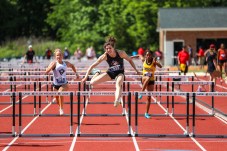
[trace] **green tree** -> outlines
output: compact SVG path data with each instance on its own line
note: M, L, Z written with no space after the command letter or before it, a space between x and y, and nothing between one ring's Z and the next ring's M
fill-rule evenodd
M17 30L15 30L17 27L18 23L17 12L15 2L11 2L7 0L1 0L0 3L0 36L0 42L2 42L15 36L16 35L18 35Z
M213 7L220 6L227 3L225 1L217 0L214 1L210 0L204 1L192 0L188 1L184 0L167 0L163 1L157 0L95 0L92 1L88 0L74 0L70 1L66 0L51 0L53 7L53 13L49 13L47 21L52 27L52 28L57 30L58 36L61 40L76 48L77 47L84 49L90 46L94 46L96 50L102 50L102 46L105 41L105 37L111 35L116 37L118 41L117 46L118 48L130 51L136 50L137 48L141 46L154 49L158 46L159 36L157 31L156 33L157 23L157 13L159 8L165 8L178 7L182 8L191 7L200 7L202 6L207 7L211 6Z
M26 0L17 0L17 6L18 12L21 17L20 19L19 30L21 32L21 36L26 36L28 37L33 35L37 37L42 36L49 36L51 32L51 28L50 27L45 21L45 20L47 17L47 13L51 12L50 6L51 8L51 4L49 1L45 0L30 1Z

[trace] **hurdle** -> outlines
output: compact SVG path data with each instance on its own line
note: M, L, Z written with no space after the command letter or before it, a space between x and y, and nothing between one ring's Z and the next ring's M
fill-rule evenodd
M15 119L16 115L15 112L16 112L15 110L16 106L15 108L16 97L16 93L14 92L0 92L0 96L12 96L12 114L8 115L3 114L5 115L0 114L0 117L12 117L12 130L11 134L0 134L0 137L10 137L8 136L14 137L16 136L15 125L16 125L15 122L16 124Z
M107 133L103 134L89 133L85 133L80 131L81 125L81 120L80 116L84 114L79 113L81 112L80 105L78 105L78 122L77 133L76 135L80 137L113 137L124 137L128 136L128 137L132 136L131 127L131 92L122 92L122 96L127 96L128 112L124 111L126 112L126 117L128 120L128 132L126 133L121 133L123 134L117 133ZM83 91L78 91L77 94L78 104L80 104L81 100L80 101L80 96L114 96L115 94L115 92L111 91L97 92L91 91L93 92ZM103 116L108 116L108 114L104 114Z
M214 86L214 82L210 81L155 81L155 84L158 85L166 85L167 89L167 92L171 91L170 90L170 85L172 88L172 92L176 91L175 90L175 85L183 85L181 84L188 85L192 85L192 92L194 92L194 85L203 85L208 84ZM174 107L175 109L175 104L186 104L183 102L176 102L174 96L172 96L172 100L171 107L172 105L172 110L171 114L174 116L186 116L183 114L175 114ZM141 84L141 81L123 81L123 83L127 85L127 91L130 91L130 85L134 84L137 85L137 84ZM165 115L162 116L166 116L166 114L169 114L169 108L170 104L169 97L171 96L167 96L167 102L166 100L167 106L166 111L167 111ZM117 82L113 81L106 81L101 84L114 84ZM154 102L155 101L154 103L157 103L157 100L155 98ZM158 103L162 103L163 104L164 102L159 101ZM214 103L212 103L212 108L214 107ZM89 81L87 81L86 84L89 84ZM107 104L104 102L102 102L102 104ZM172 79L175 76L171 76ZM84 102L84 108L85 106L85 100ZM138 103L141 104L143 104L143 102ZM142 116L144 115L140 115L138 116ZM156 116L160 116L162 115L158 115ZM162 96L160 95L159 95L160 97ZM183 76L178 76L181 77ZM91 102L94 103L96 102ZM206 115L209 116L211 115ZM156 90L157 92L157 89ZM124 106L123 107L124 109Z
M56 114L42 114L41 112L41 108L42 104L41 95L39 95L39 104L38 102L39 108L39 113L38 111L39 116L56 116ZM54 83L51 81L42 81L38 82L39 87L39 91L41 92L41 88L42 84L48 85ZM68 81L69 84L74 85L78 85L78 91L82 90L81 89L81 82L79 81ZM51 96L54 96L52 95L56 93L52 91L51 93L50 91ZM46 95L46 100L48 103L48 96L50 95ZM71 101L69 102L64 102L64 104L70 104L71 102ZM62 116L70 116L70 114L65 114ZM77 102L73 102L73 104L77 104ZM75 113L73 116L77 116ZM65 91L63 92L67 92L69 91ZM47 91L48 93L48 88Z
M84 96L84 113L83 111L84 116L105 116L105 113L104 115L102 114L86 114L86 110L85 106L86 102L89 104L114 104L111 102L91 102L89 101L90 97L91 96L87 96L87 98L85 94ZM125 116L125 95L123 95L122 98L123 98L122 101L122 105L123 109L122 114L108 114L108 116ZM90 81L86 81L84 84L84 91L90 91L89 85L90 83ZM108 84L106 85L112 84L116 84L116 81L107 81L100 84L100 85L104 84L104 85ZM128 82L124 81L123 82L123 91L125 91L126 87L125 85L127 84L124 84Z
M135 132L134 134L137 138L137 136L148 137L189 137L189 93L183 92L134 92L135 98ZM185 114L186 120L186 126L185 130L187 130L182 134L148 134L142 133L144 134L138 133L138 97L139 95L148 96L161 96L159 95L166 96L172 96L170 95L179 96L186 96L186 116Z
M13 78L11 77L9 78L12 80L8 81L0 81L0 85L10 85L10 91L13 92L13 91L16 92L16 85L24 85L28 84L29 85L33 84L35 88L35 85L36 81L12 81ZM0 102L0 104L11 104L12 100L9 101L11 102Z
M175 84L181 85L179 84L185 84L185 85L187 84L192 85L192 92L194 92L194 85L201 85L208 84L212 86L213 88L214 86L214 82L212 81L174 81L172 84L172 92L176 91L175 90L175 86L174 88ZM172 115L177 115L177 114L174 113L174 108L175 100L173 94L172 96ZM212 105L213 103L212 107L214 107L214 101L212 101ZM178 114L179 117L181 115L179 114ZM190 96L191 98L191 95Z
M175 85L183 85L181 84L188 85L192 85L192 92L194 92L194 85L203 85L208 84L214 87L214 82L212 81L155 81L155 85L166 85L167 89L167 92L170 92L170 85L172 88L172 92L175 92ZM182 102L183 103L176 102L174 97L172 94L172 102L171 104L172 110L171 114L174 116L186 116L183 114L175 114L174 107L175 109L175 104L186 104ZM141 82L139 81L125 81L123 82L127 83L127 90L130 91L130 85L135 84L141 84ZM167 96L167 102L166 100L167 105L166 110L167 111L166 114L169 114L169 103L170 105L169 97L171 96ZM212 112L214 109L214 100L212 96ZM160 100L158 103L159 103L163 104L164 102ZM157 103L157 100L158 99L154 99L154 103ZM156 88L156 93L158 90L156 86ZM163 95L159 95L161 99L161 97ZM141 101L139 104L143 104ZM140 115L138 116L142 116L144 115ZM206 116L211 116L209 115L208 115ZM158 115L157 116L161 116L159 115ZM155 116L157 115L153 115ZM161 92L161 89L160 90Z
M211 105L208 104L202 101L203 100L196 99L197 102L199 102L207 107L211 108L211 113L209 114L214 115L214 111L217 111L214 106L214 97L212 94L211 96L212 101L211 99ZM215 87L214 83L214 81L211 86L211 92L214 92L214 85Z
M227 138L227 134L197 134L196 131L196 118L195 114L196 115L195 111L196 101L196 96L218 96L216 97L221 96L227 96L227 92L202 92L204 93L199 92L196 92L191 94L193 97L193 103L192 110L193 114L192 121L192 131L190 135L190 136L194 137L203 138ZM216 113L213 114L216 115Z
M1 66L0 64L0 68L1 70L16 71L31 71L36 70L38 69L42 71L46 70L46 67L38 66L40 67L24 66L19 66L18 68L18 65L12 67L6 66ZM170 71L169 68L161 67L163 68L156 68L156 71ZM78 70L84 70L84 67L81 67L79 66L75 68ZM102 69L104 69L105 70L107 66L99 66L100 71ZM139 69L142 69L142 66L141 65L137 65L135 66ZM128 69L126 66L127 70L132 71L134 71L134 69ZM69 70L71 70L70 67ZM177 72L179 72L178 70Z
M18 136L21 137L52 137L50 136L57 137L70 136L70 137L74 136L73 131L73 96L76 95L74 92L68 92L70 91L64 92L52 92L44 91L32 92L28 91L30 92L20 92L18 93L19 97L19 132ZM70 120L69 133L61 134L23 134L22 131L22 116L23 118L22 111L22 96L24 96L25 95L33 95L38 96L55 95L66 96L70 96ZM39 116L38 114L37 116Z

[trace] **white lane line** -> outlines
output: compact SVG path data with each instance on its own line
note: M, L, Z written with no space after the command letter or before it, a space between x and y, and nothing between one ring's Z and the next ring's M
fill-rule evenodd
M69 151L73 151L75 147L77 140L77 135L79 130L78 127L77 127L74 138L73 140ZM132 138L136 151L140 151L139 146L138 148L138 144L136 140L135 136L132 136ZM81 125L84 115L84 114L82 114L82 115L80 119L80 123ZM124 110L126 117L127 122L128 124L127 112ZM87 108L88 103L88 99L86 102L85 108ZM130 129L132 134L133 134L133 132L132 128ZM83 110L82 113L84 113L85 112L83 108ZM115 141L110 141L113 142ZM121 104L123 104L122 102ZM89 142L91 142L90 140ZM117 142L119 142L118 140ZM105 139L106 141L106 138Z
M189 136L192 140L202 151L206 151L206 150L197 140L190 136ZM169 115L180 128L186 133L188 131L175 119L176 118L171 115ZM159 102L158 104L166 113L167 111Z
M3 150L4 151L8 150L11 145L20 137L18 136L14 138ZM40 116L37 115L28 125L23 129L22 134L28 127L29 124L29 126ZM46 110L47 106L50 107L48 106L52 104L48 104L43 110L43 111ZM22 99L22 100L27 97L29 96L24 96ZM12 105L11 105L6 108L12 107ZM6 90L6 93L8 90L10 89ZM41 86L43 87L46 85ZM18 99L17 103L19 101Z
M8 105L10 106L6 107L0 111L0 113L1 113L12 107L12 105ZM29 96L25 96L21 99L23 99L27 97ZM18 101L20 100L16 101L16 102L20 102Z
M0 114L1 113L5 111L11 107L12 107L12 105L8 105L10 106L3 108L5 109L0 110ZM2 92L7 92L11 90L9 89L8 89ZM21 86L19 85L17 86L15 87L17 87Z
M190 136L189 136L192 140L202 151L206 151L206 149L196 140ZM185 130L184 127L171 115L169 115L180 128L185 132L187 132L186 128ZM158 105L167 113L167 110L163 107L165 106L161 105L158 101ZM153 97L151 98L155 101L157 100ZM141 83L140 86L142 86Z
M132 136L133 143L136 150L136 151L140 151L137 141L135 137L136 136L132 134L134 134L132 127L130 127L130 129ZM124 112L127 122L128 123L129 122L126 110L124 110L125 114ZM122 105L123 107L123 103L121 103Z
M32 125L35 121L39 116L40 115L36 115L36 117L34 117L30 123L21 131L22 135L29 127L30 125L31 127L31 123ZM16 137L2 150L5 151L9 149L9 146L10 148L13 143L14 145L14 143L19 137L19 136ZM41 112L41 113L45 111L51 104L48 104Z
M227 119L226 116L225 116L221 114L216 112L215 114L214 112L214 116L226 124L227 123ZM212 110L197 102L196 101L196 106L197 106L204 111L208 113L211 113L212 111ZM197 79L200 81L204 81L206 80ZM218 88L219 87L221 86L217 84ZM227 89L227 88L226 88L222 86L222 88ZM202 99L201 101L203 101Z
M0 114L1 113L12 107L12 105L8 105L10 106L3 108L5 109L0 110ZM7 92L11 90L9 89L8 89L3 92ZM22 99L26 98L27 97L29 96L24 96ZM18 87L22 85L20 85L15 86ZM20 100L16 101L16 102L20 102L18 101ZM38 89L39 88L35 89L38 90ZM42 86L43 87L46 85Z
M74 135L74 137L70 147L69 151L74 151L74 147L75 147L77 140L77 135L79 130L77 125L76 131ZM77 123L81 125L82 121L84 117L84 112L85 112L83 108L81 119L80 117L80 123ZM86 100L85 108L87 108L88 102L88 100Z

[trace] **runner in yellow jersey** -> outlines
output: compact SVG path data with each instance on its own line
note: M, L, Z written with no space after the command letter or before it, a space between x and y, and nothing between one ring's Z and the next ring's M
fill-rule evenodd
M159 66L157 67L162 68L162 65L157 61L155 57L153 57L153 52L149 50L147 52L146 50L145 56L139 56L141 59L143 63L142 80L142 91L146 91L145 90L149 91L153 91L154 89L155 80L154 73L155 75L156 66ZM147 99L146 107L145 118L150 118L149 110L150 106L151 98L152 97L148 96ZM139 99L142 99L142 95L139 95Z

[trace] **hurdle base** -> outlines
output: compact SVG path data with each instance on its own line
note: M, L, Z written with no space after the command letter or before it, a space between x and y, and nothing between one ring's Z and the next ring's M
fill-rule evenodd
M87 133L78 133L77 136L82 137L130 137L133 135L129 134L116 134L118 133L110 134L107 133L103 134L105 133L101 134Z
M227 135L223 135L213 134L192 134L189 136L197 138L227 138Z
M17 136L22 137L72 137L75 135L73 134L20 134Z
M213 117L215 115L205 114L197 114L194 116L199 117ZM185 114L174 114L176 113L170 115L172 116L185 117L187 115ZM192 117L194 115L190 114L188 115Z
M157 138L167 137L182 138L189 137L189 134L136 134L138 133L134 134L134 136L139 137L159 137Z
M121 116L125 116L125 114L86 114L88 113L82 115L87 116L92 116L90 117L99 116L108 116L112 117L115 116L120 117Z
M39 114L40 117L69 117L71 115L69 114L62 114L64 115L56 114ZM73 116L79 116L77 114L73 114Z
M17 136L16 132L15 134L10 133L12 134L0 134L0 138L15 137Z
M152 118L153 117L161 117L165 116L165 117L169 115L165 113L161 114L150 114ZM139 117L144 117L144 114L138 114ZM133 114L130 116L135 116L135 114Z

